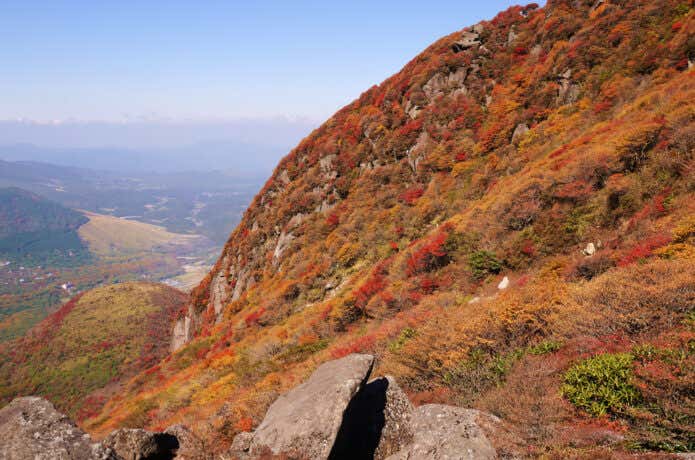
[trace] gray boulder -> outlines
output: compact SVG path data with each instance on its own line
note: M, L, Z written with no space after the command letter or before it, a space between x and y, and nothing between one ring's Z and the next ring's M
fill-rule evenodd
M374 362L373 355L353 354L343 358L325 363L318 368L307 381L282 396L271 405L264 419L255 432L249 448L250 455L256 456L269 452L275 455L283 454L300 458L322 459L328 458L343 424L343 416L353 398L368 379Z
M63 414L57 411L51 403L42 398L36 397L24 397L14 399L10 404L0 410L0 460L22 460L26 459L41 460L117 460L115 454L109 449L97 443L92 442L91 438Z
M234 439L231 447L227 453L221 456L221 460L249 460L253 458L250 453L251 444L253 440L253 433L249 432L243 432L236 435Z
M173 435L164 433L155 433L141 429L123 428L112 432L103 440L103 445L113 450L117 456L125 460L173 459L179 446L177 438Z
M488 436L496 431L501 421L494 416L475 410L436 404L429 404L417 408L413 414L412 427L415 436L412 443L397 453L389 457L388 460L411 460L420 459L443 460L490 460L502 457L513 457L513 455L502 454L496 450Z
M427 405L414 409L407 396L390 375L368 381L374 360L372 356L355 354L321 365L308 380L281 397L271 405L262 423L255 432L238 434L223 459L253 460L262 458L319 459L433 460L519 458L523 442L503 426L502 422L494 416L474 410L442 405Z
M383 425L380 431L380 436L376 450L373 457L378 460L383 459L396 452L407 445L413 440L414 434L411 424L414 409L410 401L407 396L397 384L394 378L390 376L386 376L370 382L372 384L379 382L382 389L385 385L385 393L381 391L374 392L376 398L384 398L383 415ZM369 383L365 388L369 387Z
M343 416L343 421L335 442L330 452L329 459L384 459L389 455L398 451L412 441L413 435L410 425L413 408L407 397L398 386L392 377L381 377L368 382L354 397L350 402Z
M173 425L165 429L164 434L175 437L178 444L175 457L178 460L204 460L212 458L206 451L205 446L201 439L196 436L189 428L183 425L177 424L178 425Z
M460 37L457 41L453 43L451 47L453 52L456 53L467 50L474 46L481 44L479 31L471 30L467 30L462 32Z
M511 140L514 145L518 145L522 138L527 134L530 129L526 123L522 123L518 124L513 132Z

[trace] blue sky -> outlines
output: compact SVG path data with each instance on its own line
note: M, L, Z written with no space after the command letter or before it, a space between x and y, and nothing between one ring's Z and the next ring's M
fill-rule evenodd
M471 1L353 1L339 2L285 1L113 1L99 0L71 1L1 0L0 5L0 120L102 120L109 121L148 120L220 120L285 116L321 120L394 72L437 38L493 15L517 2L502 0Z

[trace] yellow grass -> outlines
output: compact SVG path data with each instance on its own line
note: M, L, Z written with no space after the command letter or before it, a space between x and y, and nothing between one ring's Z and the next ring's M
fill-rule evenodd
M167 246L185 245L192 244L201 237L194 235L188 235L173 233L159 226L111 216L82 211L90 220L77 230L81 238L86 242L93 253L103 256L112 256L125 253L137 253Z

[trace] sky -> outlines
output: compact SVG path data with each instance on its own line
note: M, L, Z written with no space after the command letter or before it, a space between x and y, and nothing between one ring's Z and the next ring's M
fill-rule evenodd
M266 119L315 124L394 73L437 38L490 17L518 2L503 0L469 1L420 0L416 1L280 1L74 0L1 0L0 7L0 119L26 122L55 123L95 122L120 123L166 122L203 124L243 119ZM0 142L14 140L11 135ZM33 139L15 138L29 143Z

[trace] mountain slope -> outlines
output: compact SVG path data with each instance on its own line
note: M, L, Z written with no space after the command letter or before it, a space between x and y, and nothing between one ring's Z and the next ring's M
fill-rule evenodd
M378 371L396 375L417 402L446 401L487 409L513 422L533 449L563 457L582 452L599 456L601 429L615 434L616 449L686 450L695 448L692 427L693 340L695 203L695 81L691 63L695 58L695 16L692 3L666 0L625 2L553 0L545 7L514 7L485 22L442 38L383 83L370 89L302 141L281 163L244 215L211 273L193 293L174 330L174 355L135 380L85 426L99 434L136 418L151 427L186 421L221 448L237 433L258 423L270 401L308 375L318 363L353 352L368 351L379 357ZM605 401L606 381L587 389L585 374L603 366L627 378L626 399Z
M23 338L3 345L0 351L0 401L7 403L14 397L24 395L41 395L51 399L54 404L81 418L88 416L117 388L119 380L129 377L155 364L165 356L168 348L167 333L174 313L179 309L185 298L183 293L165 285L150 283L131 282L97 288L79 294L35 327Z
M0 192L0 254L12 257L22 256L32 253L79 251L86 249L80 240L76 232L81 225L87 222L87 218L78 212L21 189L17 188L2 188Z

